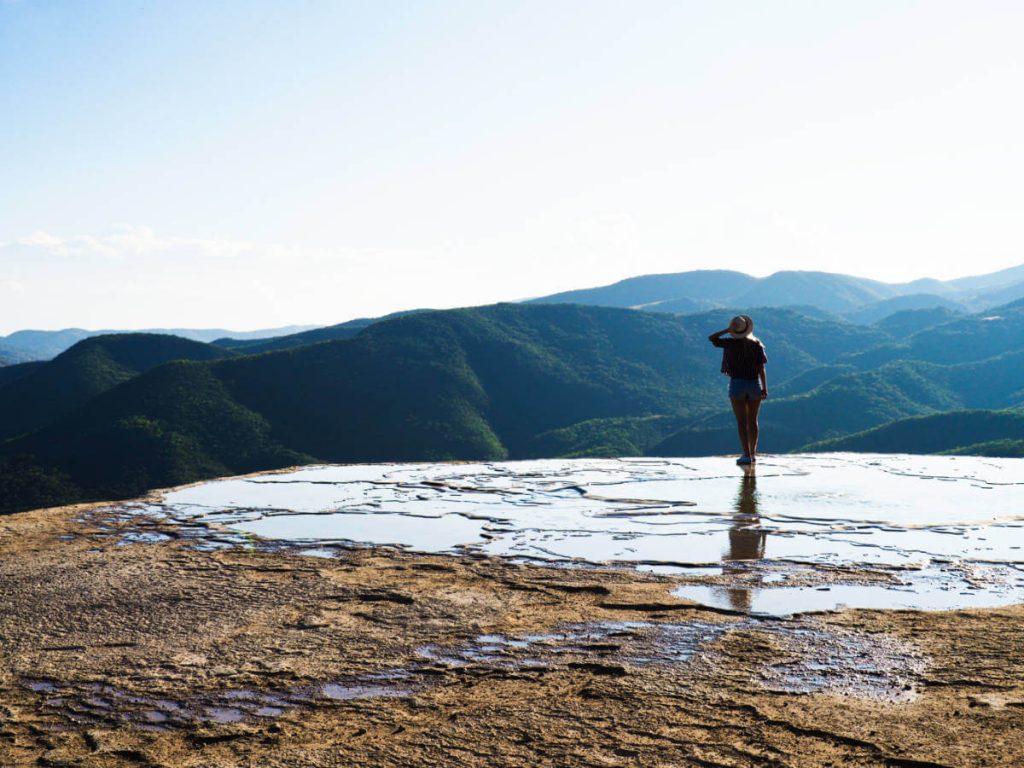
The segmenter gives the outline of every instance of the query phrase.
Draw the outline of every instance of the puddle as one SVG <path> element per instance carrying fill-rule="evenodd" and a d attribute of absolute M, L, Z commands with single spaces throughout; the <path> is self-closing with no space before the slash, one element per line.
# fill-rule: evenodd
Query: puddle
<path fill-rule="evenodd" d="M 110 685 L 94 683 L 81 685 L 67 684 L 41 680 L 27 680 L 23 683 L 29 690 L 49 694 L 43 701 L 44 708 L 59 715 L 63 718 L 79 724 L 113 726 L 129 725 L 145 730 L 162 731 L 192 727 L 198 724 L 231 725 L 252 720 L 280 717 L 295 709 L 310 706 L 319 701 L 346 700 L 407 696 L 416 692 L 406 679 L 407 675 L 390 670 L 330 683 L 307 684 L 271 691 L 236 689 L 197 695 L 186 700 L 175 700 L 163 694 L 151 695 L 123 690 Z"/>
<path fill-rule="evenodd" d="M 117 545 L 126 545 L 134 543 L 157 543 L 169 541 L 173 538 L 169 535 L 156 532 L 142 532 L 130 531 L 118 535 Z"/>
<path fill-rule="evenodd" d="M 296 551 L 296 554 L 304 556 L 316 557 L 326 559 L 331 559 L 337 556 L 338 554 L 337 550 L 326 547 L 313 547 L 309 548 L 303 548 Z"/>
<path fill-rule="evenodd" d="M 1024 601 L 1024 459 L 853 454 L 765 457 L 755 469 L 742 470 L 727 458 L 587 460 L 551 460 L 465 464 L 400 464 L 325 466 L 205 483 L 168 494 L 162 504 L 126 505 L 124 515 L 148 514 L 176 522 L 197 547 L 231 546 L 251 535 L 290 546 L 310 556 L 330 557 L 338 546 L 368 545 L 395 546 L 426 553 L 481 554 L 557 564 L 618 564 L 679 576 L 688 580 L 677 595 L 711 605 L 778 615 L 843 607 L 941 609 L 1005 605 Z M 900 574 L 900 578 L 830 583 L 828 590 L 790 584 L 789 575 L 807 568 Z M 752 587 L 746 574 L 754 566 L 774 572 Z M 721 574 L 743 577 L 723 588 Z M 979 580 L 974 574 L 986 568 L 990 576 Z"/>
<path fill-rule="evenodd" d="M 951 581 L 940 575 L 932 579 L 912 576 L 896 586 L 834 583 L 821 586 L 771 586 L 760 588 L 741 585 L 718 585 L 686 584 L 672 591 L 677 597 L 713 607 L 744 611 L 757 615 L 782 617 L 813 612 L 834 611 L 846 608 L 903 610 L 948 610 L 997 607 L 1020 601 L 1021 579 L 1012 588 L 992 589 L 971 588 L 960 581 Z"/>
<path fill-rule="evenodd" d="M 220 724 L 227 724 L 240 722 L 245 719 L 245 713 L 239 709 L 223 707 L 207 707 L 205 710 L 205 717 L 208 721 Z"/>
<path fill-rule="evenodd" d="M 330 540 L 344 540 L 363 543 L 384 540 L 389 544 L 413 548 L 425 552 L 439 552 L 452 551 L 459 543 L 480 541 L 484 522 L 453 515 L 429 519 L 386 513 L 373 514 L 322 515 L 316 514 L 274 515 L 235 524 L 233 528 L 265 538 L 299 540 L 319 539 Z"/>

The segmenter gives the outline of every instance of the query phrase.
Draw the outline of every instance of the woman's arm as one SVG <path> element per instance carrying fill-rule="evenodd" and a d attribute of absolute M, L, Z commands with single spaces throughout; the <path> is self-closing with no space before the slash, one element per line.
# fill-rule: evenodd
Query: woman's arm
<path fill-rule="evenodd" d="M 761 399 L 763 400 L 768 397 L 767 380 L 766 371 L 764 366 L 762 366 L 759 372 L 759 377 L 761 384 Z"/>
<path fill-rule="evenodd" d="M 727 328 L 714 332 L 709 335 L 708 339 L 713 345 L 718 346 L 722 346 L 720 342 L 720 337 L 730 332 L 728 328 Z"/>

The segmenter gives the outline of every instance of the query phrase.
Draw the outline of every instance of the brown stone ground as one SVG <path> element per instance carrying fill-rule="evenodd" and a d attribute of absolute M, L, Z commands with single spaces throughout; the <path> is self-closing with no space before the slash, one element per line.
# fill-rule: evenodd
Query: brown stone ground
<path fill-rule="evenodd" d="M 533 567 L 492 559 L 421 556 L 381 549 L 353 550 L 331 560 L 253 548 L 200 553 L 186 541 L 125 545 L 101 531 L 82 506 L 0 517 L 0 766 L 411 766 L 1024 766 L 1024 609 L 943 613 L 858 611 L 802 619 L 800 626 L 841 634 L 854 632 L 918 649 L 922 663 L 911 692 L 898 702 L 834 693 L 785 693 L 766 685 L 764 671 L 795 663 L 786 622 L 759 622 L 686 604 L 671 597 L 672 579 L 629 571 Z M 499 663 L 471 658 L 463 664 L 423 660 L 422 646 L 460 647 L 482 634 L 541 634 L 567 625 L 610 621 L 703 626 L 720 631 L 688 661 L 644 663 L 622 659 L 629 632 L 529 664 L 530 649 L 513 647 L 501 651 Z M 233 690 L 289 697 L 287 706 L 220 725 L 193 714 L 223 703 Z M 405 667 L 414 670 L 385 696 L 334 700 L 312 693 L 331 681 L 366 681 L 374 672 Z M 180 722 L 158 721 L 153 702 L 182 713 Z"/>

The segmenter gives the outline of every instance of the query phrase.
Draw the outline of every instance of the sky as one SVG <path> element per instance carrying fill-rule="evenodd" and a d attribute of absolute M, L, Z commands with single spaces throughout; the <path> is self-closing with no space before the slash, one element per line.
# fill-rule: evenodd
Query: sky
<path fill-rule="evenodd" d="M 782 269 L 818 269 L 894 281 L 984 273 L 1024 263 L 1024 3 L 1009 1 L 632 0 L 236 1 L 0 0 L 0 334 L 23 328 L 217 327 L 243 330 L 292 324 L 326 324 L 408 308 L 476 305 L 604 284 L 633 275 L 721 267 L 763 276 Z"/>

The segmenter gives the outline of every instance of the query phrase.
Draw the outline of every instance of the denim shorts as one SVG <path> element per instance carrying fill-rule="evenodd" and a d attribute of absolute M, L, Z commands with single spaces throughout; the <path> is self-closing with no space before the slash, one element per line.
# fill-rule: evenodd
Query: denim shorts
<path fill-rule="evenodd" d="M 730 399 L 750 400 L 761 400 L 761 387 L 758 379 L 753 379 L 731 378 L 729 386 L 729 395 Z"/>

